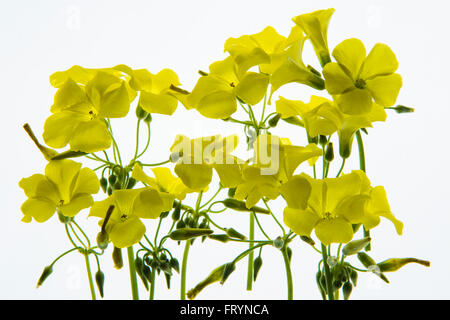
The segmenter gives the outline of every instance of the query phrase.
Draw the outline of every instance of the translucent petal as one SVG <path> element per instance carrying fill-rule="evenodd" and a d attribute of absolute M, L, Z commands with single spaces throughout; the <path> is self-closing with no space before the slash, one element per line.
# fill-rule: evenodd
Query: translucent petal
<path fill-rule="evenodd" d="M 105 150 L 109 148 L 111 144 L 111 137 L 106 125 L 104 121 L 99 119 L 95 119 L 89 121 L 83 122 L 78 125 L 74 131 L 72 136 L 70 140 L 70 144 L 71 150 L 84 152 L 89 153 Z"/>
<path fill-rule="evenodd" d="M 362 65 L 366 57 L 366 51 L 364 45 L 360 40 L 355 38 L 351 38 L 343 41 L 335 47 L 332 54 L 339 64 L 346 69 L 347 74 L 355 81 L 357 78 L 360 71 Z"/>
<path fill-rule="evenodd" d="M 378 76 L 370 80 L 366 80 L 367 87 L 370 92 L 374 98 L 375 102 L 385 107 L 389 107 L 395 104 L 401 87 L 402 87 L 402 77 L 398 74 L 392 74 L 385 76 Z"/>
<path fill-rule="evenodd" d="M 22 205 L 21 210 L 26 217 L 33 217 L 36 221 L 41 223 L 47 221 L 55 213 L 56 209 L 56 204 L 49 200 L 45 198 L 30 198 L 25 201 Z"/>
<path fill-rule="evenodd" d="M 353 230 L 352 225 L 348 221 L 343 218 L 334 218 L 330 219 L 323 219 L 316 224 L 315 229 L 315 233 L 318 238 L 324 245 L 328 245 L 332 243 L 346 243 L 352 240 L 353 236 Z"/>
<path fill-rule="evenodd" d="M 89 117 L 85 115 L 74 112 L 68 111 L 63 111 L 54 114 L 47 118 L 44 124 L 44 128 L 43 137 L 45 143 L 49 146 L 53 148 L 61 148 L 65 147 L 70 140 L 79 124 L 86 121 L 89 121 Z"/>
<path fill-rule="evenodd" d="M 175 167 L 175 172 L 181 179 L 185 185 L 194 190 L 198 189 L 202 189 L 209 185 L 212 179 L 212 167 L 207 164 L 186 164 L 179 162 Z"/>
<path fill-rule="evenodd" d="M 337 104 L 343 113 L 351 115 L 359 115 L 369 113 L 371 109 L 372 105 L 372 97 L 369 91 L 365 89 L 360 89 L 356 88 L 337 96 L 336 101 Z"/>
<path fill-rule="evenodd" d="M 53 160 L 48 163 L 45 169 L 45 174 L 47 178 L 55 184 L 59 192 L 60 198 L 65 203 L 69 203 L 73 192 L 76 180 L 75 180 L 79 173 L 81 166 L 81 164 L 74 161 L 67 159 L 62 160 Z"/>
<path fill-rule="evenodd" d="M 175 111 L 178 104 L 178 100 L 174 97 L 168 94 L 156 94 L 149 92 L 144 91 L 140 92 L 139 105 L 146 111 L 150 113 L 155 113 L 168 115 L 172 115 Z"/>
<path fill-rule="evenodd" d="M 144 225 L 139 218 L 135 217 L 131 217 L 123 222 L 118 223 L 114 224 L 110 231 L 109 236 L 115 247 L 120 248 L 124 248 L 129 247 L 139 242 L 142 238 L 145 233 L 146 229 Z"/>
<path fill-rule="evenodd" d="M 244 76 L 236 87 L 235 94 L 242 100 L 247 104 L 254 105 L 258 103 L 263 99 L 266 94 L 269 81 L 269 76 L 260 73 L 248 72 Z"/>
<path fill-rule="evenodd" d="M 385 75 L 394 73 L 398 68 L 398 62 L 396 57 L 393 51 L 386 45 L 381 43 L 377 43 L 372 49 L 368 55 L 361 69 L 360 78 L 364 79 L 368 79 L 380 75 Z"/>
<path fill-rule="evenodd" d="M 156 219 L 160 216 L 161 212 L 165 211 L 164 203 L 158 191 L 154 189 L 150 188 L 146 188 L 142 190 L 136 198 L 133 205 L 133 214 L 140 218 L 152 219 Z M 174 196 L 172 196 L 172 201 L 173 203 Z"/>
<path fill-rule="evenodd" d="M 217 119 L 224 119 L 230 117 L 237 109 L 237 105 L 236 98 L 234 94 L 228 91 L 217 91 L 206 96 L 201 99 L 198 103 L 196 108 L 199 113 L 204 116 L 208 118 Z"/>
<path fill-rule="evenodd" d="M 77 194 L 71 199 L 70 203 L 64 205 L 59 207 L 59 208 L 64 216 L 68 217 L 72 217 L 76 215 L 77 213 L 86 208 L 89 208 L 94 202 L 92 196 L 89 194 L 83 193 L 81 194 Z"/>
<path fill-rule="evenodd" d="M 312 190 L 311 186 L 309 182 L 305 177 L 301 176 L 295 176 L 281 186 L 280 191 L 287 204 L 288 207 L 294 209 L 306 209 L 308 200 Z"/>
<path fill-rule="evenodd" d="M 323 73 L 325 80 L 325 88 L 331 95 L 340 94 L 349 89 L 354 87 L 354 83 L 352 79 L 344 71 L 340 65 L 336 63 L 329 63 L 323 68 Z"/>
<path fill-rule="evenodd" d="M 283 220 L 286 225 L 294 232 L 299 235 L 304 236 L 310 236 L 312 231 L 319 220 L 319 218 L 313 211 L 309 209 L 304 210 L 285 207 L 283 215 Z"/>
<path fill-rule="evenodd" d="M 81 193 L 94 194 L 98 193 L 100 186 L 97 176 L 94 171 L 88 168 L 81 168 L 81 169 L 78 175 L 75 186 L 73 190 L 73 195 L 75 195 Z"/>

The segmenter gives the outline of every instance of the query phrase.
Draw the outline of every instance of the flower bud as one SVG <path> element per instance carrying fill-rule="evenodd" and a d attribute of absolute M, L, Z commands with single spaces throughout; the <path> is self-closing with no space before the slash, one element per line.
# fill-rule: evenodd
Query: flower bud
<path fill-rule="evenodd" d="M 300 239 L 310 245 L 313 246 L 315 245 L 315 243 L 313 239 L 307 236 L 300 236 Z"/>
<path fill-rule="evenodd" d="M 149 123 L 152 121 L 152 117 L 150 113 L 145 117 L 144 122 Z"/>
<path fill-rule="evenodd" d="M 58 208 L 57 212 L 58 214 L 58 218 L 61 223 L 66 224 L 71 222 L 72 220 L 72 218 L 70 217 L 68 217 L 62 214 L 62 213 Z"/>
<path fill-rule="evenodd" d="M 177 202 L 177 203 L 174 210 L 172 214 L 172 218 L 174 221 L 178 221 L 180 219 L 181 213 L 181 202 Z"/>
<path fill-rule="evenodd" d="M 109 241 L 109 237 L 106 231 L 105 230 L 101 230 L 97 235 L 96 242 L 97 240 L 97 245 L 101 250 L 105 250 L 107 248 Z"/>
<path fill-rule="evenodd" d="M 276 127 L 281 117 L 281 114 L 277 113 L 277 114 L 270 119 L 269 119 L 268 123 L 270 127 Z"/>
<path fill-rule="evenodd" d="M 225 207 L 232 209 L 236 211 L 243 211 L 259 213 L 269 214 L 270 212 L 267 210 L 256 206 L 249 208 L 246 207 L 245 202 L 236 199 L 230 198 L 225 199 L 221 202 L 223 203 Z"/>
<path fill-rule="evenodd" d="M 143 272 L 144 266 L 148 268 L 149 267 L 145 266 L 141 258 L 140 257 L 136 257 L 135 260 L 135 268 L 136 272 L 143 283 L 147 291 L 149 289 L 148 282 Z"/>
<path fill-rule="evenodd" d="M 344 300 L 348 300 L 352 291 L 353 287 L 351 283 L 348 281 L 346 282 L 345 282 L 342 288 L 342 289 Z"/>
<path fill-rule="evenodd" d="M 103 298 L 104 296 L 104 278 L 105 280 L 104 273 L 100 270 L 98 270 L 95 275 L 95 280 L 101 297 Z"/>
<path fill-rule="evenodd" d="M 280 236 L 278 237 L 274 240 L 273 241 L 273 246 L 278 249 L 282 249 L 284 245 L 284 241 Z"/>
<path fill-rule="evenodd" d="M 219 283 L 223 285 L 224 283 L 235 269 L 235 264 L 233 263 L 228 263 L 224 265 L 226 266 L 225 267 L 223 271 L 222 276 Z"/>
<path fill-rule="evenodd" d="M 103 176 L 100 180 L 100 185 L 104 193 L 108 192 L 107 191 L 108 182 L 106 178 L 104 177 Z"/>
<path fill-rule="evenodd" d="M 237 238 L 242 240 L 246 240 L 246 238 L 245 236 L 234 229 L 232 228 L 227 228 L 226 231 L 227 235 L 233 238 Z"/>
<path fill-rule="evenodd" d="M 178 274 L 179 272 L 179 263 L 177 259 L 176 258 L 172 258 L 169 263 L 172 269 L 174 269 Z"/>
<path fill-rule="evenodd" d="M 351 241 L 344 246 L 342 251 L 345 256 L 349 256 L 357 253 L 363 249 L 370 243 L 371 239 L 370 237 L 366 237 L 366 238 Z"/>
<path fill-rule="evenodd" d="M 316 274 L 316 283 L 323 300 L 327 299 L 326 298 L 326 284 L 322 282 L 324 278 L 321 271 L 319 270 Z"/>
<path fill-rule="evenodd" d="M 309 137 L 308 135 L 308 142 L 311 143 L 318 144 L 318 136 L 314 137 Z"/>
<path fill-rule="evenodd" d="M 253 264 L 253 280 L 256 281 L 256 279 L 260 269 L 261 269 L 263 261 L 262 260 L 261 256 L 259 256 L 255 258 Z"/>
<path fill-rule="evenodd" d="M 186 224 L 185 223 L 183 220 L 179 220 L 176 225 L 176 229 L 181 229 L 185 228 Z"/>
<path fill-rule="evenodd" d="M 318 136 L 319 142 L 320 145 L 324 146 L 326 145 L 328 141 L 327 137 L 323 135 L 320 135 Z"/>
<path fill-rule="evenodd" d="M 161 220 L 162 219 L 166 218 L 169 214 L 169 211 L 164 211 L 166 212 L 161 212 L 160 215 Z"/>
<path fill-rule="evenodd" d="M 304 124 L 298 117 L 294 116 L 293 117 L 283 118 L 281 119 L 284 121 L 290 124 L 296 125 L 297 126 L 304 127 Z"/>
<path fill-rule="evenodd" d="M 113 190 L 111 186 L 109 188 L 108 186 L 107 192 L 108 196 L 111 196 L 113 192 Z"/>
<path fill-rule="evenodd" d="M 358 251 L 357 256 L 361 263 L 370 271 L 374 273 L 387 283 L 389 283 L 389 281 L 386 277 L 380 270 L 376 263 L 367 253 L 363 252 L 359 252 Z"/>
<path fill-rule="evenodd" d="M 110 185 L 114 185 L 117 180 L 117 176 L 113 174 L 108 177 L 108 181 Z"/>
<path fill-rule="evenodd" d="M 160 266 L 161 269 L 165 274 L 172 275 L 172 272 L 171 267 L 169 261 L 165 261 L 161 263 Z"/>
<path fill-rule="evenodd" d="M 353 286 L 355 286 L 356 288 L 357 283 L 358 275 L 357 271 L 353 269 L 351 269 L 350 274 L 350 279 L 353 284 Z"/>
<path fill-rule="evenodd" d="M 230 237 L 226 234 L 211 234 L 207 236 L 209 237 L 208 238 L 219 241 L 225 243 L 229 241 L 230 239 Z"/>
<path fill-rule="evenodd" d="M 405 265 L 409 263 L 416 263 L 428 267 L 430 266 L 430 262 L 428 261 L 418 259 L 414 258 L 392 258 L 387 260 L 386 260 L 377 264 L 381 272 L 392 272 L 396 271 Z"/>
<path fill-rule="evenodd" d="M 164 273 L 166 281 L 167 289 L 170 289 L 170 285 L 171 275 L 170 275 L 166 273 Z"/>
<path fill-rule="evenodd" d="M 152 271 L 149 266 L 145 265 L 143 265 L 142 272 L 143 275 L 147 282 L 148 281 L 150 284 L 152 281 Z M 153 260 L 150 261 L 153 262 Z M 148 287 L 148 284 L 147 285 Z"/>
<path fill-rule="evenodd" d="M 291 262 L 292 254 L 292 249 L 290 247 L 286 247 L 286 251 L 288 258 L 289 262 Z"/>
<path fill-rule="evenodd" d="M 413 110 L 415 109 L 411 108 L 401 105 L 397 105 L 397 106 L 393 108 L 396 112 L 400 114 L 403 113 L 411 113 L 415 111 Z"/>
<path fill-rule="evenodd" d="M 131 177 L 132 178 L 129 178 L 126 189 L 131 189 L 136 185 L 137 181 L 137 180 Z"/>
<path fill-rule="evenodd" d="M 188 228 L 182 228 L 171 232 L 168 236 L 173 240 L 186 240 L 200 236 L 213 234 L 213 230 L 209 229 Z"/>
<path fill-rule="evenodd" d="M 122 252 L 120 248 L 114 247 L 113 253 L 112 254 L 112 258 L 114 263 L 114 267 L 117 269 L 121 269 L 123 267 L 123 263 Z"/>
<path fill-rule="evenodd" d="M 114 190 L 118 190 L 122 189 L 122 185 L 119 181 L 115 183 L 113 187 Z"/>
<path fill-rule="evenodd" d="M 208 276 L 208 277 L 196 285 L 193 289 L 189 290 L 186 294 L 188 298 L 188 299 L 192 300 L 207 286 L 213 283 L 220 281 L 224 272 L 224 270 L 227 264 L 223 264 L 225 265 L 220 266 L 212 271 Z"/>
<path fill-rule="evenodd" d="M 149 113 L 142 109 L 142 108 L 139 104 L 136 108 L 136 114 L 137 118 L 141 119 L 145 119 Z"/>
<path fill-rule="evenodd" d="M 228 197 L 233 198 L 235 194 L 236 188 L 229 188 L 228 191 Z"/>
<path fill-rule="evenodd" d="M 39 279 L 38 280 L 37 284 L 37 288 L 41 286 L 43 283 L 50 275 L 53 271 L 52 265 L 45 267 Z"/>
<path fill-rule="evenodd" d="M 326 148 L 325 155 L 325 159 L 328 163 L 329 162 L 333 161 L 334 157 L 334 151 L 332 142 L 329 142 Z"/>

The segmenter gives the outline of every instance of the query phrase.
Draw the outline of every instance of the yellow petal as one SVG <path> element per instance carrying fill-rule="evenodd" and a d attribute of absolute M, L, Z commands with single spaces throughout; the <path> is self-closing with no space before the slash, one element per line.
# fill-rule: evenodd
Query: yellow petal
<path fill-rule="evenodd" d="M 188 188 L 182 181 L 181 179 L 174 176 L 171 172 L 169 168 L 160 167 L 152 169 L 152 170 L 156 178 L 158 185 L 163 189 L 160 191 L 164 191 L 175 196 L 177 199 L 182 200 L 184 199 L 187 193 L 193 192 L 193 190 Z"/>
<path fill-rule="evenodd" d="M 135 163 L 133 167 L 132 176 L 133 178 L 146 184 L 156 189 L 159 188 L 159 187 L 155 179 L 150 177 L 146 174 L 145 173 L 142 168 L 138 163 Z"/>
<path fill-rule="evenodd" d="M 202 98 L 197 105 L 196 110 L 202 115 L 208 118 L 217 119 L 224 119 L 230 117 L 237 109 L 237 105 L 235 95 L 230 92 L 224 91 L 219 91 L 210 94 Z"/>
<path fill-rule="evenodd" d="M 132 77 L 130 81 L 130 85 L 134 90 L 141 91 L 148 91 L 150 92 L 152 88 L 152 79 L 153 75 L 146 69 L 138 69 L 136 70 L 132 70 Z"/>
<path fill-rule="evenodd" d="M 336 63 L 329 63 L 323 68 L 323 73 L 325 80 L 325 87 L 328 92 L 333 95 L 340 94 L 349 89 L 354 87 L 354 83 L 351 77 L 347 74 L 344 71 L 340 65 Z"/>
<path fill-rule="evenodd" d="M 353 230 L 352 225 L 348 221 L 343 218 L 333 218 L 329 219 L 323 219 L 316 224 L 315 229 L 315 233 L 318 238 L 324 245 L 328 245 L 332 243 L 346 243 L 352 240 L 353 236 Z"/>
<path fill-rule="evenodd" d="M 340 216 L 344 218 L 351 223 L 354 224 L 362 223 L 364 218 L 364 209 L 366 204 L 370 198 L 368 195 L 355 195 L 344 199 L 338 204 L 334 212 L 336 216 Z"/>
<path fill-rule="evenodd" d="M 310 184 L 308 180 L 302 176 L 295 176 L 281 186 L 280 191 L 287 204 L 288 207 L 294 209 L 306 209 L 308 200 L 312 189 Z"/>
<path fill-rule="evenodd" d="M 213 165 L 214 169 L 215 169 L 219 176 L 222 186 L 226 188 L 232 188 L 243 182 L 243 179 L 241 173 L 241 161 L 237 158 L 233 156 L 222 153 L 218 153 L 215 157 L 215 161 Z M 218 160 L 222 160 L 219 162 Z"/>
<path fill-rule="evenodd" d="M 44 175 L 40 174 L 35 174 L 29 177 L 21 179 L 19 183 L 19 187 L 23 189 L 26 196 L 30 198 L 37 197 L 44 197 L 54 201 L 56 203 L 59 197 L 55 184 L 48 180 Z"/>
<path fill-rule="evenodd" d="M 161 193 L 154 189 L 150 188 L 146 188 L 142 190 L 136 198 L 133 205 L 133 214 L 140 218 L 151 219 L 155 219 L 159 217 L 161 213 L 165 211 L 169 211 L 172 207 L 175 196 L 173 195 L 170 196 L 171 202 L 163 201 L 163 198 L 161 197 Z"/>
<path fill-rule="evenodd" d="M 181 179 L 185 185 L 192 189 L 202 189 L 209 185 L 212 179 L 212 167 L 207 164 L 196 164 L 194 163 L 190 164 L 186 164 L 179 162 L 175 167 L 175 172 Z"/>
<path fill-rule="evenodd" d="M 248 72 L 244 76 L 236 87 L 235 94 L 242 100 L 247 104 L 254 105 L 260 102 L 265 96 L 267 91 L 267 87 L 269 83 L 269 76 L 260 73 Z"/>
<path fill-rule="evenodd" d="M 306 105 L 302 101 L 286 99 L 280 96 L 279 98 L 280 99 L 276 101 L 276 112 L 280 114 L 281 114 L 282 118 L 287 118 L 296 116 L 301 114 L 304 109 L 305 111 Z"/>
<path fill-rule="evenodd" d="M 291 177 L 294 173 L 296 169 L 300 164 L 309 159 L 323 155 L 322 154 L 322 150 L 312 143 L 305 147 L 297 146 L 283 146 L 284 154 L 284 167 L 286 172 L 287 178 Z"/>
<path fill-rule="evenodd" d="M 110 206 L 114 204 L 114 198 L 115 197 L 111 196 L 101 201 L 95 201 L 92 205 L 90 209 L 89 216 L 92 216 L 101 218 L 105 218 L 107 212 Z M 113 215 L 119 209 L 115 208 L 113 212 Z"/>
<path fill-rule="evenodd" d="M 95 73 L 89 70 L 77 65 L 76 65 L 65 71 L 60 71 L 53 73 L 50 77 L 50 82 L 53 87 L 58 88 L 62 87 L 67 80 L 70 79 L 77 83 L 85 84 L 94 77 Z"/>
<path fill-rule="evenodd" d="M 319 220 L 319 217 L 310 209 L 303 210 L 286 207 L 283 214 L 283 220 L 286 225 L 294 232 L 299 235 L 304 236 L 310 236 L 312 231 Z"/>
<path fill-rule="evenodd" d="M 327 188 L 326 204 L 324 207 L 324 211 L 336 214 L 337 212 L 342 213 L 346 209 L 350 208 L 354 209 L 358 209 L 360 207 L 352 207 L 352 202 L 342 203 L 345 201 L 354 196 L 360 195 L 361 191 L 362 183 L 361 176 L 355 172 L 353 172 L 348 174 L 344 174 L 337 178 L 328 178 L 324 179 L 325 184 L 326 182 Z M 355 203 L 357 202 L 358 198 L 354 198 Z"/>
<path fill-rule="evenodd" d="M 395 104 L 397 98 L 401 87 L 402 87 L 402 77 L 398 74 L 392 74 L 390 75 L 382 76 L 378 76 L 370 80 L 366 80 L 367 87 L 370 92 L 374 98 L 375 102 L 385 107 L 389 107 Z"/>
<path fill-rule="evenodd" d="M 361 70 L 360 78 L 364 79 L 368 79 L 380 75 L 386 75 L 394 73 L 398 68 L 398 62 L 396 57 L 393 51 L 386 45 L 381 43 L 377 43 L 372 49 L 366 59 Z"/>
<path fill-rule="evenodd" d="M 91 195 L 89 194 L 83 193 L 85 194 L 77 194 L 71 199 L 70 203 L 64 205 L 60 207 L 60 209 L 63 215 L 67 217 L 72 217 L 74 216 L 83 209 L 91 207 L 94 202 Z"/>
<path fill-rule="evenodd" d="M 66 159 L 62 160 L 53 160 L 48 163 L 45 169 L 45 174 L 47 178 L 55 184 L 59 192 L 60 198 L 65 203 L 69 203 L 70 201 L 74 185 L 74 180 L 77 176 L 81 168 L 81 164 L 71 160 Z"/>
<path fill-rule="evenodd" d="M 54 103 L 51 108 L 51 112 L 53 113 L 61 111 L 66 107 L 68 107 L 82 103 L 87 103 L 88 101 L 84 89 L 74 81 L 70 78 L 56 91 L 54 98 Z"/>
<path fill-rule="evenodd" d="M 403 223 L 397 219 L 395 217 L 392 213 L 390 208 L 384 187 L 378 186 L 373 188 L 371 194 L 371 198 L 367 206 L 367 212 L 373 215 L 382 216 L 390 220 L 394 225 L 398 234 L 401 235 L 403 230 Z"/>
<path fill-rule="evenodd" d="M 61 148 L 65 147 L 72 137 L 76 129 L 80 123 L 87 121 L 90 119 L 85 115 L 79 113 L 68 111 L 63 111 L 54 114 L 47 118 L 44 124 L 44 129 L 43 136 L 45 143 L 49 146 L 53 148 Z"/>
<path fill-rule="evenodd" d="M 84 152 L 89 153 L 105 150 L 109 148 L 111 144 L 111 137 L 106 125 L 104 121 L 99 119 L 94 120 L 86 121 L 79 124 L 74 131 L 72 136 L 70 140 L 70 144 L 71 150 Z"/>
<path fill-rule="evenodd" d="M 170 95 L 166 94 L 156 94 L 149 92 L 143 91 L 140 93 L 139 104 L 145 111 L 151 113 L 155 113 L 168 115 L 172 115 L 175 111 L 178 104 L 178 100 L 174 97 Z"/>
<path fill-rule="evenodd" d="M 30 198 L 25 201 L 21 206 L 21 210 L 26 217 L 33 217 L 36 221 L 41 223 L 47 221 L 55 213 L 56 209 L 56 204 L 49 200 L 44 198 Z"/>
<path fill-rule="evenodd" d="M 351 115 L 357 115 L 369 113 L 371 109 L 372 105 L 372 99 L 371 95 L 368 90 L 355 88 L 355 89 L 349 91 L 337 96 L 336 101 L 337 104 L 343 113 Z"/>
<path fill-rule="evenodd" d="M 146 229 L 144 225 L 139 218 L 135 217 L 129 217 L 126 221 L 114 224 L 112 228 L 109 233 L 109 236 L 115 247 L 120 248 L 124 248 L 129 247 L 139 242 L 142 238 L 145 233 Z"/>
<path fill-rule="evenodd" d="M 75 195 L 81 193 L 94 194 L 98 193 L 100 186 L 99 181 L 94 171 L 88 168 L 82 168 L 79 173 L 76 182 L 75 186 L 73 190 L 73 195 Z"/>
<path fill-rule="evenodd" d="M 366 51 L 364 45 L 360 40 L 355 38 L 351 38 L 343 41 L 335 47 L 333 51 L 333 55 L 339 64 L 344 67 L 348 75 L 355 81 L 357 78 L 362 65 L 366 57 Z"/>

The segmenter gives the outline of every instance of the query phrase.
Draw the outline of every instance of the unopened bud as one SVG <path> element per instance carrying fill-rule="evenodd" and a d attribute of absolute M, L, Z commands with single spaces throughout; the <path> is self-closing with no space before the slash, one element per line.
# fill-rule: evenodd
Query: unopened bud
<path fill-rule="evenodd" d="M 223 203 L 225 207 L 232 209 L 236 211 L 242 211 L 260 213 L 268 214 L 271 213 L 267 210 L 256 206 L 249 208 L 248 209 L 245 203 L 245 202 L 236 199 L 230 198 L 225 199 L 221 202 Z"/>
<path fill-rule="evenodd" d="M 328 140 L 326 136 L 322 135 L 319 135 L 318 137 L 319 141 L 319 144 L 323 146 L 327 144 Z"/>
<path fill-rule="evenodd" d="M 181 229 L 185 228 L 186 224 L 185 223 L 183 220 L 179 220 L 176 225 L 176 229 Z"/>
<path fill-rule="evenodd" d="M 387 260 L 386 260 L 377 264 L 381 272 L 392 272 L 396 271 L 405 265 L 409 263 L 416 263 L 428 267 L 430 266 L 430 262 L 428 261 L 418 259 L 414 258 L 392 258 Z"/>
<path fill-rule="evenodd" d="M 213 234 L 213 230 L 209 229 L 189 228 L 182 228 L 171 232 L 168 236 L 173 240 L 186 240 L 200 236 Z"/>
<path fill-rule="evenodd" d="M 300 239 L 310 245 L 313 246 L 315 245 L 315 241 L 311 238 L 307 236 L 300 236 Z"/>
<path fill-rule="evenodd" d="M 342 289 L 344 300 L 348 300 L 352 291 L 353 287 L 351 283 L 348 281 L 346 282 L 345 282 Z"/>
<path fill-rule="evenodd" d="M 95 280 L 101 297 L 103 298 L 104 296 L 104 278 L 105 280 L 104 273 L 100 270 L 98 270 L 95 275 Z"/>
<path fill-rule="evenodd" d="M 362 239 L 356 240 L 354 240 L 348 243 L 344 246 L 342 251 L 344 255 L 349 256 L 355 254 L 359 252 L 363 249 L 370 243 L 371 239 L 370 237 L 367 237 Z"/>
<path fill-rule="evenodd" d="M 114 247 L 113 253 L 112 254 L 112 258 L 114 263 L 114 267 L 117 269 L 121 269 L 123 267 L 123 263 L 122 252 L 120 248 Z"/>
<path fill-rule="evenodd" d="M 117 176 L 113 174 L 108 177 L 108 182 L 111 184 L 109 185 L 114 185 L 114 184 L 117 180 Z"/>
<path fill-rule="evenodd" d="M 233 228 L 230 228 L 226 229 L 226 231 L 227 235 L 233 238 L 237 238 L 243 240 L 247 239 L 246 238 L 245 236 L 234 229 Z"/>
<path fill-rule="evenodd" d="M 149 123 L 152 121 L 152 117 L 150 113 L 145 117 L 144 122 Z"/>
<path fill-rule="evenodd" d="M 220 281 L 224 272 L 224 270 L 227 264 L 225 264 L 213 270 L 208 276 L 208 277 L 199 283 L 192 289 L 187 292 L 186 295 L 190 300 L 194 299 L 205 287 L 213 283 Z"/>
<path fill-rule="evenodd" d="M 96 242 L 97 240 L 97 245 L 101 250 L 105 250 L 107 247 L 109 242 L 109 238 L 108 234 L 105 230 L 101 230 L 97 235 Z"/>
<path fill-rule="evenodd" d="M 104 177 L 103 176 L 100 180 L 100 185 L 104 193 L 108 192 L 107 191 L 108 182 L 106 178 Z"/>
<path fill-rule="evenodd" d="M 281 118 L 281 114 L 277 113 L 277 114 L 270 119 L 269 119 L 268 123 L 270 127 L 276 127 L 278 123 Z"/>
<path fill-rule="evenodd" d="M 172 214 L 172 218 L 174 221 L 178 221 L 180 219 L 181 213 L 181 202 L 177 202 L 177 203 L 174 210 Z"/>
<path fill-rule="evenodd" d="M 139 105 L 136 107 L 136 111 L 135 111 L 137 118 L 141 119 L 145 119 L 147 117 L 148 113 Z"/>
<path fill-rule="evenodd" d="M 328 163 L 329 162 L 333 161 L 334 157 L 334 151 L 332 142 L 329 142 L 326 148 L 325 155 L 325 159 Z"/>
<path fill-rule="evenodd" d="M 223 286 L 224 283 L 235 269 L 235 264 L 233 263 L 227 263 L 224 268 L 220 282 L 220 284 L 222 284 Z"/>
<path fill-rule="evenodd" d="M 50 275 L 53 271 L 52 265 L 45 267 L 39 279 L 38 280 L 37 287 L 40 287 L 43 283 Z"/>
<path fill-rule="evenodd" d="M 229 188 L 228 191 L 228 197 L 233 198 L 235 194 L 236 188 Z"/>
<path fill-rule="evenodd" d="M 169 263 L 172 269 L 174 269 L 178 274 L 179 272 L 179 263 L 177 259 L 176 258 L 172 258 Z"/>
<path fill-rule="evenodd" d="M 137 180 L 131 177 L 132 178 L 129 178 L 126 189 L 131 189 L 136 185 L 137 181 Z"/>
<path fill-rule="evenodd" d="M 230 239 L 230 237 L 226 234 L 211 234 L 207 236 L 209 237 L 208 238 L 219 241 L 225 243 L 229 241 Z"/>
<path fill-rule="evenodd" d="M 256 281 L 256 279 L 260 269 L 261 269 L 263 261 L 261 257 L 262 256 L 259 256 L 255 258 L 253 264 L 253 280 Z"/>
<path fill-rule="evenodd" d="M 414 109 L 412 108 L 401 105 L 397 105 L 397 106 L 393 108 L 396 112 L 400 114 L 401 113 L 410 113 L 414 112 Z"/>

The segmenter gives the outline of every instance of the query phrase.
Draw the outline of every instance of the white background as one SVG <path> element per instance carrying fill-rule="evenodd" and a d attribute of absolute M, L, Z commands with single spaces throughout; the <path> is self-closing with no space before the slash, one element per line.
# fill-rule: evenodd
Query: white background
<path fill-rule="evenodd" d="M 22 129 L 27 121 L 40 139 L 55 91 L 48 82 L 49 75 L 77 64 L 87 67 L 108 67 L 123 63 L 135 68 L 146 68 L 155 73 L 166 66 L 176 71 L 184 88 L 192 89 L 198 77 L 197 70 L 206 70 L 211 62 L 224 58 L 223 45 L 227 38 L 259 32 L 269 24 L 286 36 L 293 25 L 291 18 L 300 14 L 331 7 L 336 9 L 329 28 L 329 49 L 351 36 L 362 39 L 368 51 L 376 42 L 384 42 L 394 50 L 400 63 L 399 72 L 403 78 L 403 87 L 397 102 L 415 108 L 415 114 L 398 115 L 389 111 L 387 123 L 378 123 L 365 138 L 368 174 L 373 185 L 385 185 L 393 212 L 405 223 L 404 236 L 397 236 L 392 225 L 386 220 L 372 232 L 374 238 L 372 256 L 379 261 L 392 257 L 416 257 L 431 260 L 431 268 L 411 264 L 396 273 L 388 274 L 391 284 L 387 285 L 371 274 L 361 275 L 359 284 L 352 297 L 356 299 L 447 299 L 450 282 L 449 233 L 449 157 L 448 128 L 450 112 L 448 94 L 449 6 L 447 1 L 235 1 L 2 1 L 0 5 L 1 73 L 0 79 L 2 116 L 0 122 L 1 150 L 0 221 L 0 299 L 90 299 L 83 257 L 73 252 L 55 265 L 54 273 L 39 290 L 34 287 L 42 269 L 70 246 L 62 226 L 55 217 L 43 224 L 19 222 L 22 216 L 19 208 L 25 197 L 18 185 L 19 179 L 44 170 L 46 162 Z M 198 299 L 284 299 L 286 295 L 284 270 L 281 254 L 274 248 L 263 249 L 263 267 L 252 292 L 245 291 L 246 261 L 242 261 L 225 285 L 213 284 L 200 294 Z M 167 159 L 169 146 L 178 132 L 193 137 L 219 133 L 228 134 L 242 131 L 239 126 L 203 118 L 195 111 L 187 111 L 180 105 L 173 117 L 153 116 L 151 150 L 144 160 L 149 163 Z M 245 246 L 206 241 L 202 246 L 194 244 L 189 259 L 187 287 L 191 288 L 217 266 L 232 260 Z M 294 252 L 292 264 L 296 299 L 320 299 L 315 282 L 316 267 L 320 256 L 296 238 L 292 246 Z M 110 258 L 111 247 L 101 259 L 106 276 L 105 299 L 130 299 L 127 267 L 115 271 Z M 120 146 L 128 159 L 134 148 L 134 112 L 132 107 L 128 120 L 114 121 Z M 172 278 L 172 290 L 166 290 L 163 276 L 158 279 L 156 298 L 176 300 L 179 296 L 179 274 Z M 247 222 L 245 214 L 228 212 L 215 219 L 245 233 Z M 314 90 L 298 85 L 289 85 L 281 91 L 287 98 L 308 100 Z M 294 143 L 304 144 L 304 133 L 283 123 L 274 133 L 290 137 Z M 94 240 L 98 230 L 96 218 L 88 219 L 83 211 L 78 218 Z M 270 218 L 260 218 L 272 237 L 276 237 L 280 231 Z M 318 66 L 309 44 L 303 57 L 306 63 Z M 357 168 L 357 153 L 353 149 L 353 158 L 344 169 Z M 273 205 L 277 215 L 281 220 L 282 202 Z M 174 253 L 181 260 L 182 248 L 171 244 Z M 155 221 L 147 223 L 150 236 L 155 228 Z M 140 284 L 142 299 L 148 295 Z"/>

